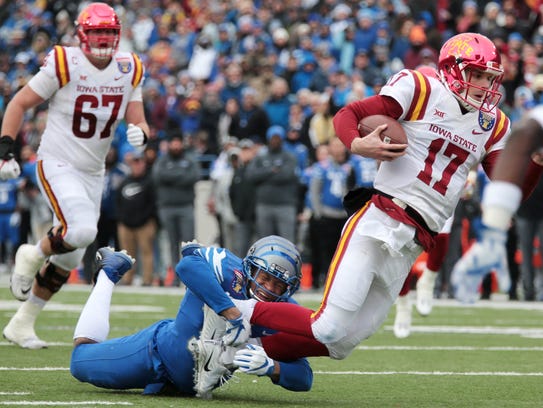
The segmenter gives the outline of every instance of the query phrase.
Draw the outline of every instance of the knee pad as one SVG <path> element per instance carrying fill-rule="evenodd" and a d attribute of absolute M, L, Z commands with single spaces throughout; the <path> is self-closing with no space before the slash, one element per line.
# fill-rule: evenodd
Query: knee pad
<path fill-rule="evenodd" d="M 47 261 L 45 268 L 43 276 L 42 276 L 39 271 L 36 275 L 36 281 L 39 286 L 47 289 L 54 293 L 58 292 L 63 285 L 68 279 L 69 275 L 64 275 L 57 272 L 57 267 L 51 263 Z"/>
<path fill-rule="evenodd" d="M 51 248 L 55 254 L 61 254 L 70 252 L 76 249 L 74 248 L 68 248 L 65 243 L 62 233 L 63 227 L 61 226 L 55 230 L 56 227 L 53 227 L 48 231 L 47 236 L 50 242 Z"/>

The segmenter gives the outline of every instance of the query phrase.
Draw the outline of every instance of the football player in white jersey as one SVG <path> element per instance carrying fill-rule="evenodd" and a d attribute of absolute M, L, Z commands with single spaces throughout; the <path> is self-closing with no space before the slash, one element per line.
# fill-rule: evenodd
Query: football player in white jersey
<path fill-rule="evenodd" d="M 522 120 L 516 123 L 502 155 L 497 162 L 493 172 L 493 179 L 484 189 L 482 203 L 482 228 L 481 239 L 472 246 L 455 265 L 451 275 L 451 282 L 455 290 L 455 295 L 460 301 L 468 303 L 475 301 L 478 297 L 478 287 L 484 275 L 492 269 L 506 269 L 506 247 L 507 233 L 513 216 L 519 207 L 521 200 L 532 192 L 523 188 L 526 178 L 531 178 L 534 166 L 543 166 L 543 106 L 538 106 L 526 114 Z"/>
<path fill-rule="evenodd" d="M 77 32 L 80 42 L 79 47 L 56 46 L 51 50 L 39 72 L 16 94 L 7 107 L 2 123 L 0 143 L 0 179 L 12 178 L 18 174 L 18 165 L 12 158 L 13 143 L 22 125 L 25 112 L 44 102 L 49 101 L 48 118 L 38 151 L 37 174 L 41 191 L 54 213 L 54 227 L 34 245 L 23 244 L 16 253 L 14 271 L 11 278 L 11 291 L 16 298 L 24 302 L 2 332 L 5 338 L 21 347 L 35 349 L 46 347 L 46 343 L 38 338 L 34 329 L 35 320 L 46 303 L 66 282 L 71 270 L 79 265 L 86 247 L 94 240 L 97 230 L 106 155 L 110 147 L 117 124 L 124 119 L 128 124 L 127 141 L 134 146 L 144 146 L 149 130 L 144 114 L 141 91 L 144 68 L 138 56 L 134 53 L 118 51 L 121 25 L 115 11 L 105 3 L 91 3 L 82 10 L 77 20 Z"/>
<path fill-rule="evenodd" d="M 350 103 L 333 117 L 336 133 L 352 153 L 382 161 L 374 183 L 376 191 L 360 203 L 360 207 L 346 222 L 328 273 L 321 306 L 315 311 L 296 305 L 282 305 L 248 301 L 235 301 L 236 306 L 251 323 L 264 325 L 289 335 L 291 340 L 278 338 L 273 358 L 327 355 L 335 359 L 344 359 L 363 340 L 372 335 L 385 320 L 414 262 L 421 252 L 433 248 L 434 239 L 456 207 L 470 170 L 479 163 L 490 173 L 510 131 L 509 119 L 497 108 L 501 95 L 498 90 L 504 74 L 498 52 L 492 41 L 480 34 L 462 33 L 447 40 L 440 50 L 438 65 L 439 79 L 428 77 L 415 70 L 402 70 L 389 79 L 378 95 Z M 361 138 L 357 126 L 362 117 L 383 113 L 398 120 L 407 134 L 408 144 L 385 144 L 379 135 L 387 126 L 383 125 Z M 537 177 L 527 177 L 524 185 L 535 184 Z M 534 175 L 543 169 L 534 163 Z"/>

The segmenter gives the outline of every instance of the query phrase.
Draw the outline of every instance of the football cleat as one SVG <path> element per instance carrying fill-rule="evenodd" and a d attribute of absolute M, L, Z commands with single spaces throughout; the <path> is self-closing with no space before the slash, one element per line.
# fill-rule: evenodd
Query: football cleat
<path fill-rule="evenodd" d="M 226 320 L 222 317 L 216 313 L 205 303 L 203 309 L 204 317 L 202 329 L 200 333 L 200 339 L 211 340 L 220 340 L 225 333 L 226 329 Z"/>
<path fill-rule="evenodd" d="M 99 248 L 96 254 L 97 266 L 94 281 L 96 281 L 99 271 L 103 270 L 111 281 L 116 284 L 128 270 L 130 270 L 135 262 L 134 258 L 133 258 L 127 254 L 126 250 L 116 251 L 110 247 Z"/>
<path fill-rule="evenodd" d="M 423 316 L 427 316 L 431 313 L 433 306 L 433 297 L 435 282 L 437 277 L 437 273 L 429 270 L 425 268 L 422 274 L 418 280 L 416 286 L 416 308 L 419 314 Z"/>
<path fill-rule="evenodd" d="M 399 296 L 396 302 L 396 314 L 393 329 L 395 337 L 400 338 L 405 338 L 410 335 L 411 323 L 412 319 L 411 312 L 411 302 L 408 295 L 404 296 Z"/>
<path fill-rule="evenodd" d="M 35 245 L 27 244 L 22 244 L 16 252 L 14 270 L 10 280 L 10 290 L 15 298 L 21 301 L 28 299 L 34 278 L 36 274 L 44 263 L 45 259 L 38 251 Z"/>
<path fill-rule="evenodd" d="M 16 315 L 15 315 L 6 326 L 3 331 L 3 336 L 10 342 L 18 345 L 22 348 L 31 349 L 39 349 L 47 347 L 47 343 L 37 337 L 37 336 L 32 325 L 26 324 L 24 320 Z"/>
<path fill-rule="evenodd" d="M 212 399 L 212 391 L 216 388 L 221 386 L 228 382 L 232 376 L 232 371 L 227 368 L 222 362 L 221 355 L 227 351 L 221 340 L 209 340 L 192 338 L 189 342 L 188 347 L 193 356 L 194 362 L 194 389 L 198 398 L 207 399 Z"/>

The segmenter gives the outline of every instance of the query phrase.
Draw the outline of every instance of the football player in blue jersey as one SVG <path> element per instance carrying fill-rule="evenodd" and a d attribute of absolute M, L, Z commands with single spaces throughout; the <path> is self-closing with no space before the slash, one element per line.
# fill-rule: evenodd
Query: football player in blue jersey
<path fill-rule="evenodd" d="M 112 293 L 115 285 L 135 261 L 124 251 L 116 252 L 109 248 L 101 248 L 97 254 L 99 264 L 94 287 L 77 323 L 74 335 L 74 347 L 70 367 L 72 375 L 80 381 L 110 389 L 144 389 L 144 395 L 170 391 L 175 393 L 210 397 L 210 393 L 237 369 L 245 373 L 269 377 L 273 383 L 293 391 L 307 391 L 312 387 L 313 373 L 306 359 L 294 359 L 287 362 L 274 361 L 266 352 L 266 336 L 273 337 L 274 331 L 255 326 L 251 328 L 234 305 L 231 299 L 254 299 L 262 301 L 295 302 L 291 297 L 299 287 L 301 275 L 301 257 L 295 246 L 289 241 L 277 236 L 267 236 L 254 243 L 243 260 L 226 249 L 202 246 L 195 241 L 182 244 L 182 258 L 176 267 L 176 273 L 188 288 L 175 318 L 161 320 L 138 332 L 124 337 L 106 340 L 109 332 L 109 313 Z M 195 362 L 203 353 L 194 353 L 194 347 L 221 347 L 222 342 L 199 339 L 204 319 L 204 309 L 224 322 L 224 332 L 244 342 L 250 331 L 251 341 L 237 348 L 231 348 L 226 361 L 221 361 L 221 367 L 228 367 L 210 382 L 209 377 L 205 389 L 195 390 Z"/>

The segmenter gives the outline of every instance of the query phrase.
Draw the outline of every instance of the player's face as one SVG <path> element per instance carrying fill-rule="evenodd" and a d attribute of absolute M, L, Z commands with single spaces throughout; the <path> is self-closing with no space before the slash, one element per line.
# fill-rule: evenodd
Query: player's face
<path fill-rule="evenodd" d="M 491 88 L 492 84 L 496 77 L 492 74 L 483 72 L 484 71 L 474 69 L 467 72 L 468 82 L 474 86 L 469 88 L 468 92 L 468 96 L 478 101 L 482 101 L 485 96 L 486 96 L 485 91 Z"/>
<path fill-rule="evenodd" d="M 93 56 L 100 59 L 109 59 L 116 49 L 117 39 L 118 32 L 113 29 L 91 29 L 86 31 L 89 46 L 93 52 L 92 53 Z"/>
<path fill-rule="evenodd" d="M 258 285 L 263 287 L 270 292 L 280 297 L 287 289 L 287 285 L 283 282 L 264 271 L 259 270 L 255 272 L 255 280 L 257 284 L 251 281 L 251 289 L 258 299 L 262 301 L 274 301 L 277 299 L 275 297 L 259 288 Z"/>

